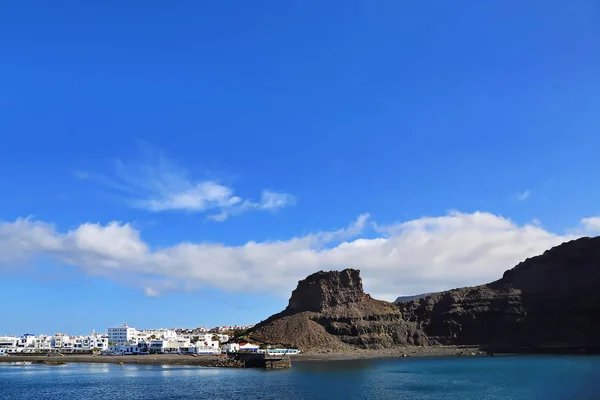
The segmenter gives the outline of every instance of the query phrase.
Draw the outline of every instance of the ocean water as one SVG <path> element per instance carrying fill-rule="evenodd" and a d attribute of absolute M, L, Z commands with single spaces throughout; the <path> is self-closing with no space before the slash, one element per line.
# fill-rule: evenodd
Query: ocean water
<path fill-rule="evenodd" d="M 506 399 L 575 400 L 600 399 L 600 357 L 584 356 L 499 356 L 470 358 L 405 358 L 401 359 L 315 362 L 295 362 L 291 370 L 241 370 L 178 366 L 132 365 L 121 366 L 109 364 L 69 364 L 60 366 L 0 364 L 0 399 L 22 400 L 77 400 L 226 399 L 456 399 L 467 400 Z"/>

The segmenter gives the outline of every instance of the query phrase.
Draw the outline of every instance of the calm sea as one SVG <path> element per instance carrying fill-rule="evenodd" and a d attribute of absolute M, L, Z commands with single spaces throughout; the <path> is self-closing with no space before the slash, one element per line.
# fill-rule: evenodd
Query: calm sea
<path fill-rule="evenodd" d="M 571 400 L 600 399 L 600 357 L 545 356 L 483 357 L 485 358 L 421 358 L 327 362 L 295 362 L 292 370 L 237 370 L 194 367 L 125 365 L 122 370 L 118 365 L 98 364 L 69 364 L 61 366 L 0 364 L 0 399 L 96 400 L 169 399 L 430 399 L 482 400 L 487 399 L 567 399 Z"/>

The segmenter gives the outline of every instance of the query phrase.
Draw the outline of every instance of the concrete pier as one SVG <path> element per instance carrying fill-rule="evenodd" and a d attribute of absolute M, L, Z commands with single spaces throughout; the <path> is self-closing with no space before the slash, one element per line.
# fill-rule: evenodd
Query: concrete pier
<path fill-rule="evenodd" d="M 237 353 L 228 353 L 229 357 L 244 364 L 244 368 L 259 368 L 274 369 L 291 368 L 291 361 L 289 355 L 284 354 L 280 355 L 271 355 L 264 353 L 239 352 Z"/>

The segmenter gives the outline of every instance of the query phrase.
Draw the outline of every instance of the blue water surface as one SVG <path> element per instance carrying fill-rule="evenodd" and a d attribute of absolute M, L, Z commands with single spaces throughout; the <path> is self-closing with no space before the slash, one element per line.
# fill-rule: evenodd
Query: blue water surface
<path fill-rule="evenodd" d="M 122 366 L 107 364 L 71 364 L 56 366 L 0 363 L 0 399 L 78 400 L 189 399 L 454 399 L 470 400 L 503 399 L 577 400 L 600 399 L 600 356 L 499 356 L 464 358 L 408 358 L 398 359 L 314 362 L 295 362 L 291 370 L 220 369 L 185 366 L 130 365 Z"/>

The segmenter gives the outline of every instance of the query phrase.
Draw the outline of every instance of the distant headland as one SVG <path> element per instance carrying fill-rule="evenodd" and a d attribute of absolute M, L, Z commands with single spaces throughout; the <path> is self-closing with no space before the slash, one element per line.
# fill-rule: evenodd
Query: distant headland
<path fill-rule="evenodd" d="M 369 353 L 396 354 L 403 349 L 428 348 L 455 346 L 475 347 L 489 354 L 496 352 L 597 352 L 600 347 L 600 238 L 590 238 L 586 237 L 564 243 L 545 252 L 541 255 L 527 259 L 505 273 L 501 279 L 481 286 L 462 288 L 421 296 L 416 299 L 394 303 L 376 300 L 364 292 L 360 272 L 353 269 L 315 273 L 300 281 L 292 294 L 286 309 L 251 328 L 246 336 L 259 343 L 276 343 L 284 346 L 297 347 L 308 353 Z"/>

